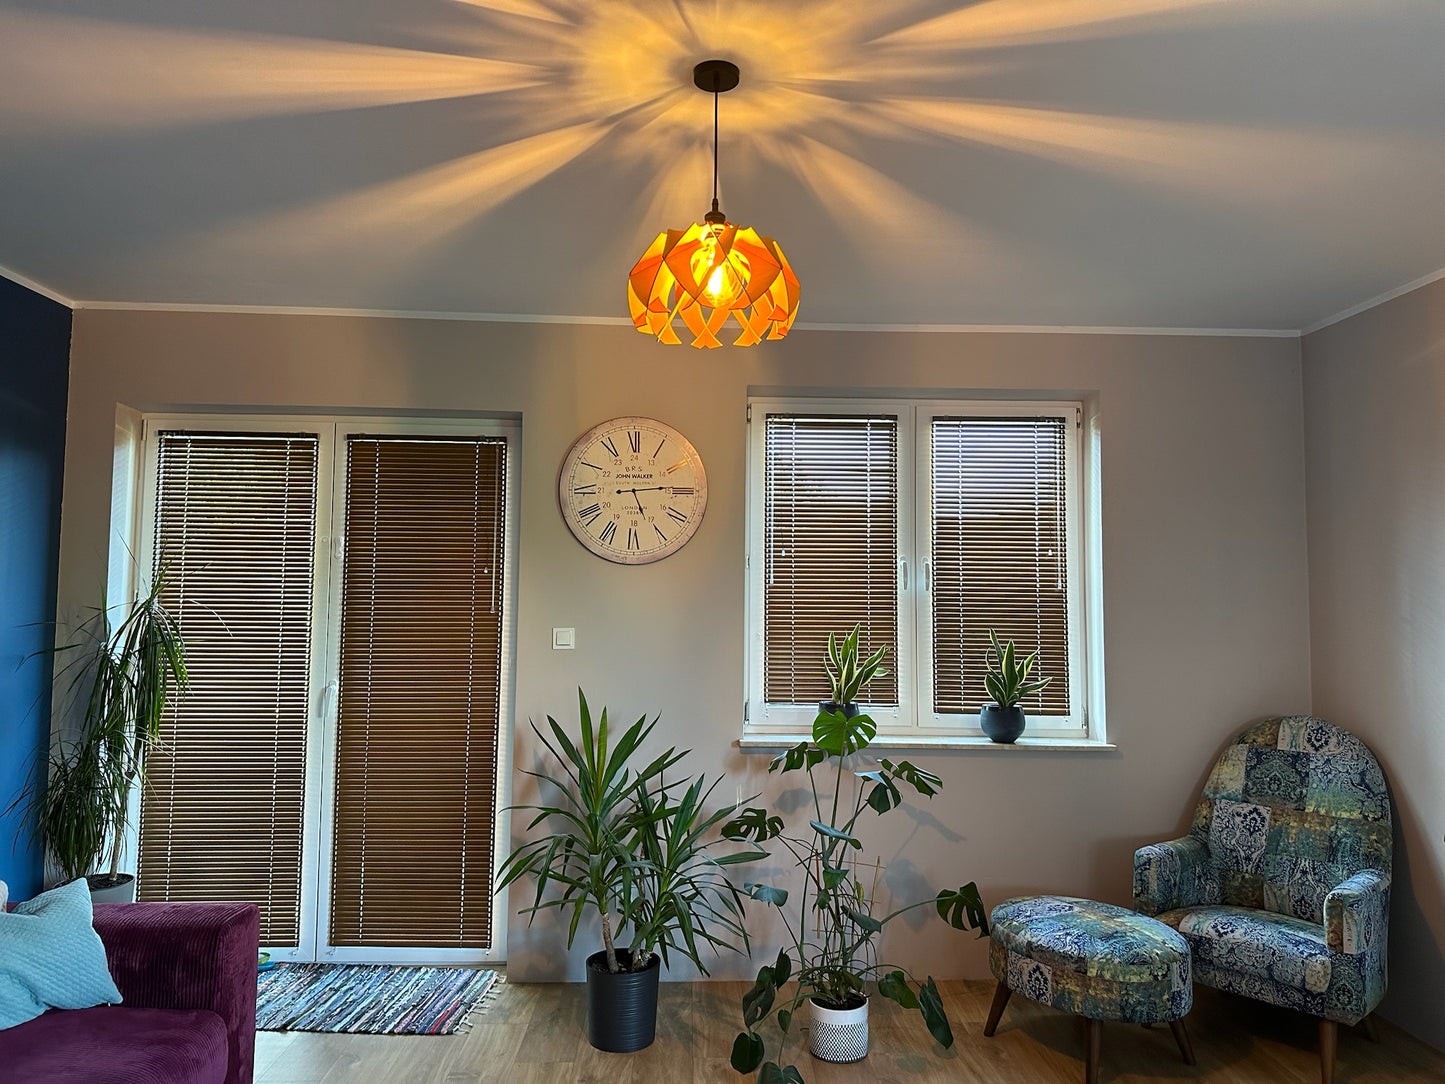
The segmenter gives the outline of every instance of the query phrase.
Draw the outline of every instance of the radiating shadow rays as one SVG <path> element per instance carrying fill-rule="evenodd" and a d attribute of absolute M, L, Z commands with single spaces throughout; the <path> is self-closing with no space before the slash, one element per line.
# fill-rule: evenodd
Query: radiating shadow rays
<path fill-rule="evenodd" d="M 1095 172 L 1107 173 L 1122 181 L 1150 185 L 1165 184 L 1213 202 L 1259 206 L 1261 178 L 1274 175 L 1278 183 L 1266 187 L 1286 202 L 1301 198 L 1296 181 L 1302 168 L 1338 171 L 1370 167 L 1384 150 L 1384 139 L 1295 130 L 1107 116 L 976 101 L 912 98 L 880 100 L 868 109 L 897 128 L 1013 150 Z"/>
<path fill-rule="evenodd" d="M 571 18 L 540 0 L 454 0 L 458 3 L 496 13 L 567 25 L 571 24 Z"/>
<path fill-rule="evenodd" d="M 590 121 L 516 140 L 395 179 L 329 199 L 247 219 L 220 230 L 183 239 L 183 250 L 200 249 L 211 257 L 307 260 L 344 258 L 353 245 L 377 246 L 388 253 L 387 263 L 369 269 L 377 283 L 403 275 L 436 244 L 584 154 L 610 132 L 616 122 Z"/>
<path fill-rule="evenodd" d="M 771 148 L 771 153 L 810 190 L 858 254 L 903 275 L 901 281 L 916 281 L 920 273 L 946 273 L 960 264 L 993 267 L 1012 263 L 1008 245 L 961 221 L 948 211 L 920 197 L 881 172 L 821 141 L 804 137 Z"/>
<path fill-rule="evenodd" d="M 1036 53 L 1005 47 L 1280 18 L 1285 4 L 1231 0 L 980 0 L 940 14 L 949 0 L 862 4 L 810 0 L 784 5 L 756 0 L 453 0 L 439 19 L 435 0 L 398 41 L 426 40 L 481 57 L 340 41 L 154 27 L 12 10 L 0 10 L 0 134 L 10 137 L 114 136 L 145 129 L 164 140 L 186 125 L 207 125 L 212 141 L 225 141 L 228 121 L 278 127 L 302 123 L 304 114 L 416 104 L 416 121 L 429 135 L 446 126 L 449 139 L 418 140 L 390 157 L 326 158 L 308 188 L 294 178 L 243 201 L 221 183 L 202 211 L 210 223 L 225 215 L 227 192 L 237 219 L 185 235 L 152 233 L 156 248 L 140 258 L 183 264 L 187 251 L 248 260 L 253 267 L 290 260 L 321 268 L 354 255 L 379 282 L 405 273 L 445 241 L 470 242 L 473 223 L 585 154 L 601 176 L 637 176 L 633 198 L 614 199 L 578 272 L 626 267 L 658 230 L 698 220 L 710 196 L 712 99 L 691 87 L 690 66 L 705 55 L 727 55 L 743 65 L 744 85 L 721 100 L 722 196 L 730 217 L 788 241 L 785 225 L 762 202 L 735 151 L 752 147 L 792 172 L 859 255 L 890 270 L 898 291 L 921 288 L 934 275 L 970 268 L 1004 269 L 1049 255 L 941 208 L 919 193 L 943 191 L 922 175 L 913 189 L 890 177 L 889 149 L 904 141 L 999 147 L 1101 174 L 1111 182 L 1169 185 L 1205 203 L 1255 203 L 1262 171 L 1289 200 L 1302 164 L 1320 174 L 1350 170 L 1384 144 L 1325 133 L 1089 114 L 963 97 L 984 94 L 990 72 L 1038 62 Z M 334 194 L 357 178 L 356 162 L 395 172 L 422 164 L 416 172 Z M 752 196 L 750 205 L 728 206 L 729 185 Z M 368 114 L 365 134 L 387 130 Z M 255 177 L 238 155 L 235 176 Z M 963 170 L 971 163 L 955 150 L 951 160 Z"/>
<path fill-rule="evenodd" d="M 1236 24 L 1253 20 L 1276 20 L 1281 16 L 1278 6 L 1237 0 L 982 0 L 879 36 L 873 44 L 916 47 L 930 53 L 946 49 L 972 49 L 1081 40 L 1144 32 L 1188 19 L 1194 26 L 1206 22 Z"/>
<path fill-rule="evenodd" d="M 118 128 L 135 129 L 413 102 L 501 92 L 535 85 L 547 78 L 545 69 L 530 63 L 354 43 L 131 26 L 108 21 L 0 10 L 0 118 L 9 134 L 72 133 Z"/>

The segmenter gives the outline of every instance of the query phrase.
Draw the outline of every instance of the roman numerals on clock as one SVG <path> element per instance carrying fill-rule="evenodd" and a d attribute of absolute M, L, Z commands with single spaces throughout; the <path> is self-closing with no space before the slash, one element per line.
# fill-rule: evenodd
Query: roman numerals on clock
<path fill-rule="evenodd" d="M 684 436 L 666 423 L 643 417 L 624 417 L 601 423 L 580 437 L 567 454 L 558 479 L 558 497 L 563 519 L 578 541 L 593 554 L 621 564 L 645 564 L 667 557 L 687 543 L 700 527 L 707 501 L 706 475 L 698 452 Z"/>

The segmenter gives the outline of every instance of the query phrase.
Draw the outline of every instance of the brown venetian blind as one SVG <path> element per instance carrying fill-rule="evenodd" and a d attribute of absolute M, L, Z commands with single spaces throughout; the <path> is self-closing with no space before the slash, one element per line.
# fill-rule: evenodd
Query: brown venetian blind
<path fill-rule="evenodd" d="M 261 909 L 261 943 L 280 947 L 298 944 L 313 585 L 313 552 L 318 442 L 313 435 L 161 432 L 154 535 L 157 566 L 166 568 L 165 604 L 179 618 L 192 685 L 186 698 L 173 703 L 163 722 L 160 745 L 149 758 L 141 808 L 138 899 L 167 901 L 238 900 L 255 902 Z"/>
<path fill-rule="evenodd" d="M 898 422 L 895 416 L 827 416 L 768 414 L 765 421 L 765 604 L 764 691 L 768 703 L 807 703 L 828 699 L 829 687 L 824 665 L 828 633 L 841 637 L 861 623 L 860 654 L 887 645 L 890 660 L 896 659 L 898 628 Z M 889 661 L 889 674 L 868 686 L 868 701 L 877 704 L 897 704 L 896 663 Z"/>
<path fill-rule="evenodd" d="M 493 850 L 502 642 L 505 442 L 497 439 L 435 439 L 358 436 L 347 440 L 347 497 L 330 936 L 331 944 L 484 948 L 491 944 Z"/>
<path fill-rule="evenodd" d="M 932 573 L 935 712 L 976 714 L 988 696 L 983 683 L 984 657 L 990 627 L 1024 654 L 1042 651 L 1034 676 L 1054 678 L 1046 690 L 1022 702 L 1030 716 L 1069 715 L 1066 505 L 1066 419 L 1053 417 L 934 418 L 932 429 Z"/>

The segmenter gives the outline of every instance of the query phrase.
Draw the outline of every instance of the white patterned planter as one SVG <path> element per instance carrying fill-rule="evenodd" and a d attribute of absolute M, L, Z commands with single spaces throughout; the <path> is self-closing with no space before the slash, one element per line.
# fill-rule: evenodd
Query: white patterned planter
<path fill-rule="evenodd" d="M 866 1000 L 858 1008 L 839 1010 L 827 1008 L 810 999 L 810 1023 L 809 1044 L 812 1055 L 821 1060 L 839 1063 L 855 1062 L 865 1057 L 868 1051 L 868 1004 Z"/>

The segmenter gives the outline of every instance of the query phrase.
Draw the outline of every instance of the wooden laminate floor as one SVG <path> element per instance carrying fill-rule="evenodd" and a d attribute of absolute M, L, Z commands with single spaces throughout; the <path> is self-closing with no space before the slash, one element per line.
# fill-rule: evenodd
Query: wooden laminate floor
<path fill-rule="evenodd" d="M 364 1084 L 496 1082 L 523 1084 L 620 1084 L 748 1082 L 729 1068 L 728 1057 L 740 1020 L 741 983 L 662 984 L 657 1041 L 647 1050 L 623 1056 L 591 1049 L 585 1037 L 585 988 L 580 985 L 508 985 L 466 1033 L 441 1038 L 262 1032 L 257 1035 L 257 1084 L 360 1082 Z M 955 1046 L 947 1051 L 932 1041 L 917 1014 L 875 997 L 871 1013 L 871 1052 L 864 1062 L 839 1067 L 812 1060 L 801 1036 L 790 1041 L 789 1053 L 809 1084 L 878 1084 L 976 1081 L 988 1084 L 1082 1084 L 1084 1022 L 1014 996 L 993 1039 L 981 1035 L 994 986 L 990 981 L 952 981 L 939 984 L 955 1030 Z M 1314 1020 L 1197 987 L 1195 1008 L 1187 1020 L 1199 1064 L 1192 1068 L 1181 1061 L 1169 1029 L 1105 1023 L 1103 1030 L 1101 1084 L 1171 1084 L 1175 1082 L 1313 1084 L 1319 1080 Z M 1356 1031 L 1341 1029 L 1336 1084 L 1416 1084 L 1445 1082 L 1445 1056 L 1382 1020 L 1380 1042 L 1374 1044 Z"/>

